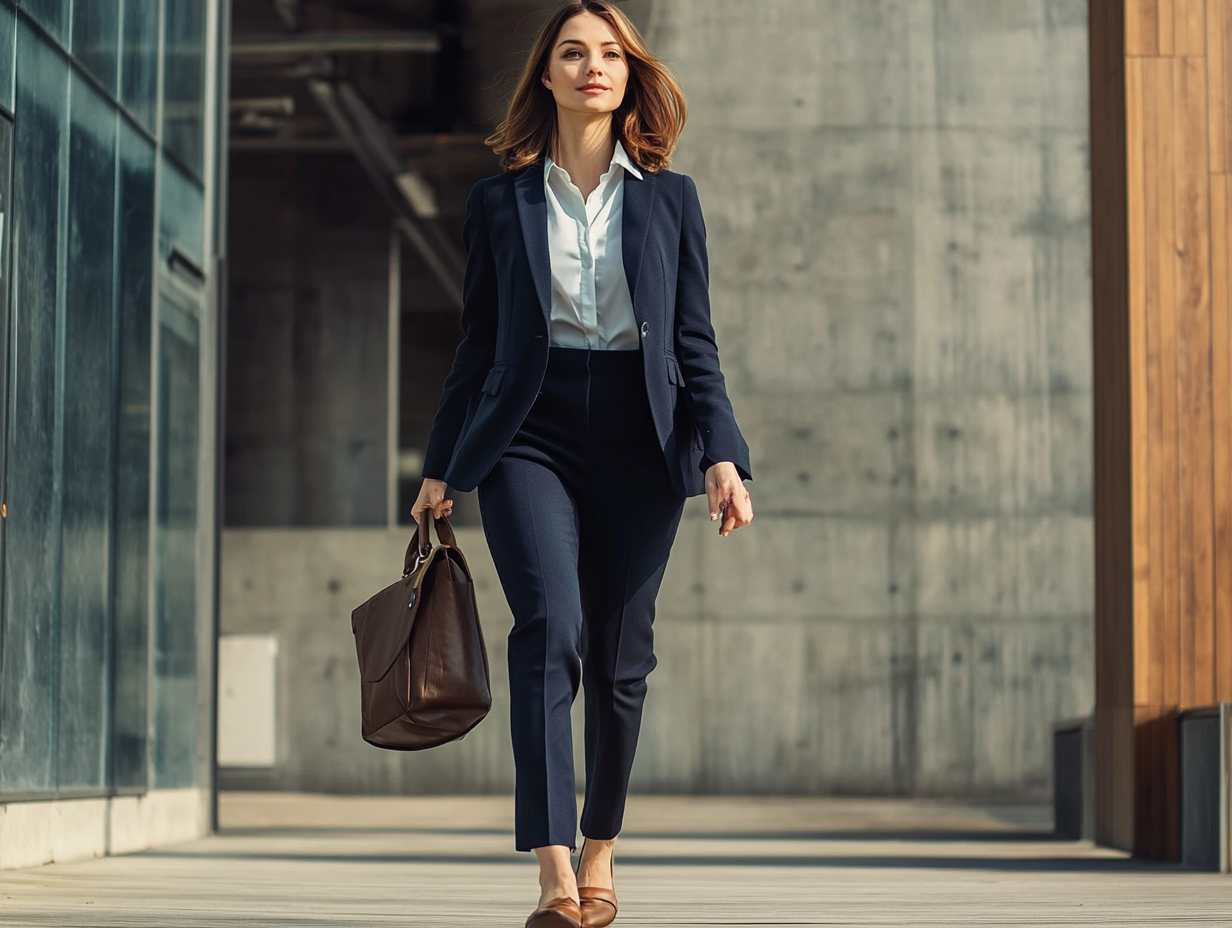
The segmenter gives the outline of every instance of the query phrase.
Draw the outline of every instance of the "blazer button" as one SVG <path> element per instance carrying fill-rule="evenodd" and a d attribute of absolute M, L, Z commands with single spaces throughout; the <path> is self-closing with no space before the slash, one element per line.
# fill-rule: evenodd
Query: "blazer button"
<path fill-rule="evenodd" d="M 641 336 L 646 337 L 648 333 L 648 322 L 643 322 L 641 328 Z"/>

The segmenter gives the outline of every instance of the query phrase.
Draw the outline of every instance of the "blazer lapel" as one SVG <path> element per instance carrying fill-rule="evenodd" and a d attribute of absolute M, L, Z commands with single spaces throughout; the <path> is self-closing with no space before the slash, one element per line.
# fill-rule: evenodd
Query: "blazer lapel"
<path fill-rule="evenodd" d="M 656 174 L 643 170 L 641 180 L 626 172 L 624 180 L 622 235 L 622 256 L 630 294 L 637 320 L 642 322 L 637 295 L 637 286 L 656 194 Z"/>
<path fill-rule="evenodd" d="M 543 180 L 543 162 L 538 161 L 521 170 L 514 180 L 515 196 L 527 255 L 535 288 L 546 323 L 550 325 L 551 289 L 551 271 L 547 233 L 547 212 Z"/>

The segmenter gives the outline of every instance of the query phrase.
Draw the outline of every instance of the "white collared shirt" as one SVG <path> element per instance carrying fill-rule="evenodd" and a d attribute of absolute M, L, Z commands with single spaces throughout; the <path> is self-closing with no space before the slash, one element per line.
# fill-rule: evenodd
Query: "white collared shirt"
<path fill-rule="evenodd" d="M 617 140 L 610 165 L 586 200 L 565 170 L 546 155 L 544 169 L 548 240 L 552 282 L 549 345 L 561 347 L 601 349 L 638 349 L 640 339 L 623 262 L 622 235 L 624 176 L 626 170 L 640 180 L 642 176 Z"/>

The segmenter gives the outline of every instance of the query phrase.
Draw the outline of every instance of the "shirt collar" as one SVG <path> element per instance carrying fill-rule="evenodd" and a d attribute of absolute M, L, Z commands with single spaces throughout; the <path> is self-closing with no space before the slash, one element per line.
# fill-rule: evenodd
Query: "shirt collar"
<path fill-rule="evenodd" d="M 614 151 L 609 167 L 619 165 L 639 180 L 643 179 L 643 175 L 628 155 L 620 141 L 616 139 Z M 549 175 L 553 167 L 558 167 L 549 154 L 545 154 L 544 163 L 544 170 L 545 178 Z"/>
<path fill-rule="evenodd" d="M 618 139 L 615 144 L 615 148 L 612 160 L 612 164 L 619 164 L 628 172 L 638 179 L 643 179 L 642 173 L 633 162 L 626 152 L 621 142 Z"/>

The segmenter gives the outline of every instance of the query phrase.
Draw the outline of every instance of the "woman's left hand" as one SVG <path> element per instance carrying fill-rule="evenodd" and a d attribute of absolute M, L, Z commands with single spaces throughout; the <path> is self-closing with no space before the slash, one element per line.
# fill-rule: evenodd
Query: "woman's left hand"
<path fill-rule="evenodd" d="M 716 462 L 706 470 L 705 483 L 711 521 L 720 521 L 719 536 L 726 537 L 732 530 L 749 524 L 753 517 L 751 499 L 733 462 Z"/>

